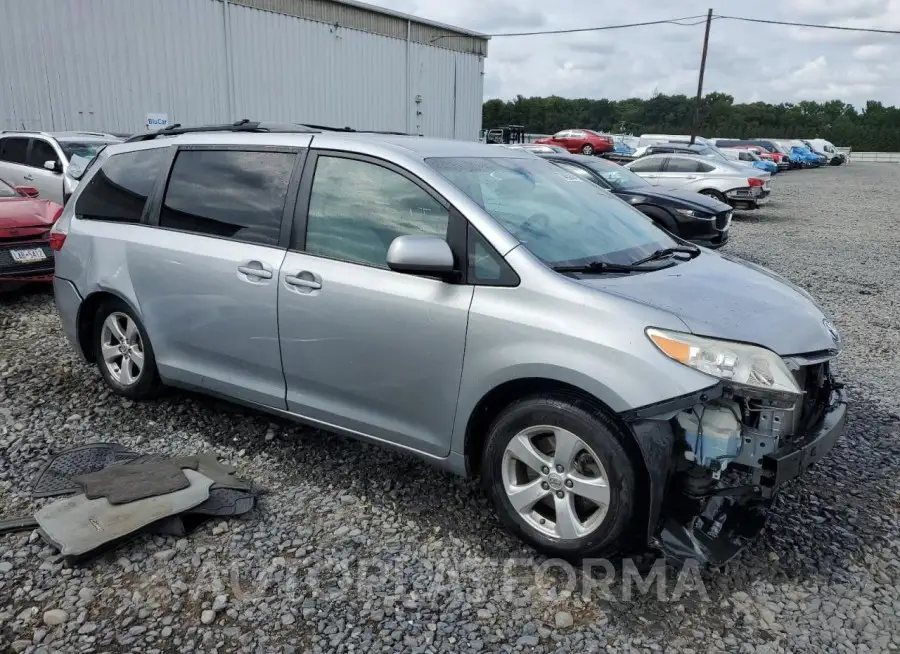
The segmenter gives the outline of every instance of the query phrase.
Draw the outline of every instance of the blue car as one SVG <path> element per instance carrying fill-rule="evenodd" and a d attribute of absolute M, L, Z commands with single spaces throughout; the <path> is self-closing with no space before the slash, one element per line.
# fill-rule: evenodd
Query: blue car
<path fill-rule="evenodd" d="M 758 160 L 754 160 L 752 164 L 754 168 L 755 167 L 770 173 L 774 175 L 778 172 L 778 168 L 777 164 L 773 161 L 769 160 L 764 160 L 760 159 Z"/>
<path fill-rule="evenodd" d="M 817 167 L 821 165 L 822 161 L 822 157 L 816 153 L 812 152 L 808 147 L 792 146 L 791 151 L 791 158 L 796 157 L 803 167 Z"/>

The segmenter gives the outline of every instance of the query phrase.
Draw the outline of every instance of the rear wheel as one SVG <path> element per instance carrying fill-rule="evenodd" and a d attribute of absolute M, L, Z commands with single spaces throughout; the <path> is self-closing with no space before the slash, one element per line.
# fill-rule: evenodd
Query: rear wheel
<path fill-rule="evenodd" d="M 585 155 L 592 155 L 594 151 L 594 147 L 590 144 L 586 144 L 581 148 L 581 152 Z"/>
<path fill-rule="evenodd" d="M 622 543 L 634 514 L 635 469 L 622 443 L 624 436 L 613 421 L 591 404 L 581 399 L 551 395 L 540 395 L 517 401 L 505 409 L 491 426 L 482 463 L 482 478 L 500 519 L 518 537 L 548 555 L 574 558 L 614 553 Z"/>
<path fill-rule="evenodd" d="M 101 374 L 108 385 L 116 394 L 133 399 L 147 399 L 157 394 L 161 386 L 150 341 L 143 326 L 130 308 L 122 300 L 114 299 L 105 302 L 98 308 L 94 323 L 94 352 Z"/>

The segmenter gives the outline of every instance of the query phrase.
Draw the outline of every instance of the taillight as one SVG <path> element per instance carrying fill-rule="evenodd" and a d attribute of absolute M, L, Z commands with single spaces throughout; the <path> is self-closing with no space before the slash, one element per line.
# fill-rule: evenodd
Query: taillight
<path fill-rule="evenodd" d="M 765 182 L 763 179 L 754 177 L 750 177 L 752 178 L 748 178 L 748 183 L 750 187 L 760 187 L 764 186 Z"/>
<path fill-rule="evenodd" d="M 62 249 L 66 240 L 68 225 L 61 224 L 60 219 L 64 209 L 61 206 L 54 215 L 53 225 L 50 231 L 49 240 L 49 244 L 52 250 L 57 251 Z"/>

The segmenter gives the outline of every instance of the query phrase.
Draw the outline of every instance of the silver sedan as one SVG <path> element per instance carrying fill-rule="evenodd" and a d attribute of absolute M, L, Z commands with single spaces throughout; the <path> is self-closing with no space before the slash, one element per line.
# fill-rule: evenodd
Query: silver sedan
<path fill-rule="evenodd" d="M 729 204 L 736 209 L 756 209 L 768 201 L 770 174 L 764 171 L 713 158 L 685 154 L 667 153 L 642 157 L 624 166 L 656 186 L 693 191 L 712 197 Z"/>

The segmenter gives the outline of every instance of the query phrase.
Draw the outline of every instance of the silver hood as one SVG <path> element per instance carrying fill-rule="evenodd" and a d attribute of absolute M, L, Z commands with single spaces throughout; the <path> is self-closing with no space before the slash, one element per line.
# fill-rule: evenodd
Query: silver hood
<path fill-rule="evenodd" d="M 840 338 L 825 314 L 808 293 L 776 274 L 760 266 L 735 258 L 704 251 L 694 259 L 663 270 L 618 277 L 588 277 L 582 282 L 594 288 L 670 312 L 680 318 L 691 332 L 700 335 L 761 345 L 783 356 L 840 349 Z"/>

